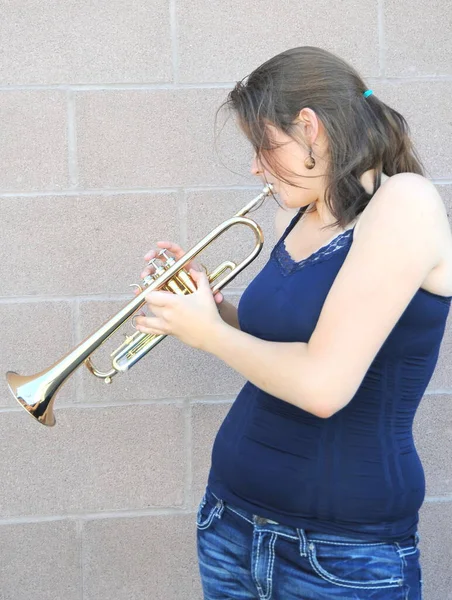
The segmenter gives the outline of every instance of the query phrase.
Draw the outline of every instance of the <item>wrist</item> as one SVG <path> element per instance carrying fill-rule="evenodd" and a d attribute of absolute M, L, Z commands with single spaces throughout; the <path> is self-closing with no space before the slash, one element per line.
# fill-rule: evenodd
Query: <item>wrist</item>
<path fill-rule="evenodd" d="M 202 350 L 210 353 L 215 354 L 219 344 L 221 344 L 221 340 L 227 335 L 227 331 L 230 327 L 220 316 L 215 323 L 213 327 L 209 328 L 208 334 L 206 336 L 201 348 Z"/>

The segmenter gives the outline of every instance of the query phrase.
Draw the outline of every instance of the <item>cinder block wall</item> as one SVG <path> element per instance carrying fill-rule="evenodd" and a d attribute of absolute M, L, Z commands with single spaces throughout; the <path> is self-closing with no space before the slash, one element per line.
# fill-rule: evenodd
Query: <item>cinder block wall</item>
<path fill-rule="evenodd" d="M 188 248 L 261 191 L 249 172 L 250 148 L 228 121 L 214 146 L 214 113 L 233 84 L 270 56 L 295 45 L 318 45 L 335 51 L 358 68 L 377 95 L 405 114 L 431 177 L 449 208 L 452 201 L 452 181 L 450 100 L 452 92 L 451 4 L 445 0 L 427 7 L 420 1 L 309 2 L 168 0 L 34 2 L 18 0 L 1 4 L 0 25 L 0 192 L 1 214 L 0 367 L 31 375 L 49 366 L 97 328 L 132 297 L 129 284 L 139 281 L 144 255 L 160 238 L 177 241 Z M 167 339 L 131 370 L 107 386 L 80 369 L 58 393 L 55 410 L 58 424 L 51 430 L 33 422 L 9 395 L 2 375 L 0 382 L 0 599 L 6 600 L 193 600 L 201 598 L 195 553 L 195 512 L 205 484 L 213 435 L 244 380 L 214 358 Z M 427 600 L 452 599 L 452 557 L 451 328 L 449 322 L 436 371 L 422 403 L 415 424 L 416 441 L 427 472 L 427 497 L 421 516 L 421 550 Z M 228 289 L 227 296 L 236 303 L 248 280 L 261 268 L 275 240 L 272 225 L 275 205 L 271 199 L 256 215 L 266 234 L 266 248 L 256 262 Z M 253 243 L 242 231 L 220 241 L 207 257 L 213 267 L 221 260 L 245 257 Z M 117 335 L 95 355 L 100 368 L 109 368 L 108 353 L 124 339 Z"/>

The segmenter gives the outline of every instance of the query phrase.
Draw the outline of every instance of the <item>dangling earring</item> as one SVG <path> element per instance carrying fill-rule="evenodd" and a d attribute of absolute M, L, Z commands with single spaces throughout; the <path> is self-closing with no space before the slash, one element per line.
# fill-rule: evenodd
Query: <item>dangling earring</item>
<path fill-rule="evenodd" d="M 312 149 L 310 149 L 309 154 L 309 156 L 305 159 L 304 164 L 307 169 L 313 169 L 315 166 L 315 160 L 312 156 Z"/>

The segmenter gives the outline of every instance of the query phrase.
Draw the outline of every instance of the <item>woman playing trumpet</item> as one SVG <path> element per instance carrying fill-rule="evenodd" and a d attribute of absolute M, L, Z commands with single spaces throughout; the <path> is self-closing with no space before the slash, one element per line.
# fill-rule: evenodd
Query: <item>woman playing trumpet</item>
<path fill-rule="evenodd" d="M 370 91 L 354 68 L 330 52 L 310 46 L 290 49 L 265 62 L 230 91 L 227 101 L 255 152 L 251 170 L 264 183 L 271 183 L 281 204 L 276 217 L 277 242 L 267 263 L 244 291 L 237 310 L 219 292 L 213 297 L 207 277 L 202 271 L 191 271 L 198 290 L 184 297 L 161 291 L 150 292 L 146 302 L 153 315 L 134 319 L 141 332 L 172 335 L 184 343 L 215 355 L 247 379 L 216 435 L 206 491 L 198 510 L 197 527 L 199 564 L 205 600 L 311 600 L 324 599 L 421 600 L 418 516 L 426 492 L 423 471 L 413 440 L 411 423 L 434 370 L 452 298 L 452 244 L 446 209 L 435 187 L 426 177 L 411 142 L 405 119 Z M 158 242 L 178 259 L 185 253 L 173 242 Z"/>

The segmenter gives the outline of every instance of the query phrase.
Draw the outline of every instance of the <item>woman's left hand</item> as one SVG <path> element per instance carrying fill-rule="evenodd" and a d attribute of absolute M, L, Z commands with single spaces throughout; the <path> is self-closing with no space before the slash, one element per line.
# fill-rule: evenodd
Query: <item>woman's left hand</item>
<path fill-rule="evenodd" d="M 209 341 L 225 323 L 219 314 L 207 276 L 204 272 L 191 269 L 190 274 L 195 282 L 197 290 L 187 295 L 181 295 L 166 291 L 151 291 L 146 297 L 147 307 L 155 317 L 138 316 L 134 319 L 137 330 L 145 333 L 171 335 L 188 345 L 198 349 L 205 350 Z"/>

